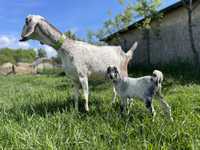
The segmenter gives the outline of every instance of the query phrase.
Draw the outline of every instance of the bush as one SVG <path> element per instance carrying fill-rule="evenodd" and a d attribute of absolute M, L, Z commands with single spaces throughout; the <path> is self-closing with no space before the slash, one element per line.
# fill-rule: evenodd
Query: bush
<path fill-rule="evenodd" d="M 36 56 L 36 52 L 32 49 L 13 49 L 7 48 L 3 48 L 1 49 L 0 50 L 0 65 L 7 62 L 10 62 L 14 64 L 18 62 L 24 62 L 31 63 L 35 60 Z"/>
<path fill-rule="evenodd" d="M 61 76 L 65 75 L 63 68 L 51 68 L 53 69 L 47 68 L 43 68 L 45 69 L 38 69 L 37 72 L 38 73 L 42 75 L 57 75 Z"/>

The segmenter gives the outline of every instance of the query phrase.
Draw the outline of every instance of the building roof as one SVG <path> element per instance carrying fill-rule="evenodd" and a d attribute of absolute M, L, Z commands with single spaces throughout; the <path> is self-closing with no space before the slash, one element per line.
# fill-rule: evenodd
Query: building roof
<path fill-rule="evenodd" d="M 144 18 L 141 19 L 135 22 L 129 26 L 114 33 L 100 40 L 103 41 L 108 41 L 110 40 L 118 34 L 121 34 L 134 29 L 137 28 L 137 25 L 144 21 Z M 178 1 L 180 2 L 177 2 L 159 11 L 159 13 L 161 13 L 165 14 L 171 12 L 176 9 L 183 6 L 183 5 L 182 1 Z"/>

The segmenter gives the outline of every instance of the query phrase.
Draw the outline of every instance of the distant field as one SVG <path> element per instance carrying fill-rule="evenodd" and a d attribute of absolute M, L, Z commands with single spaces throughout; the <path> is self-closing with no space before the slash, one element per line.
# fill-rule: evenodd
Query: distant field
<path fill-rule="evenodd" d="M 157 113 L 155 122 L 152 122 L 151 118 L 144 106 L 142 102 L 137 101 L 131 107 L 129 115 L 121 116 L 119 112 L 119 102 L 114 106 L 110 106 L 112 92 L 111 87 L 108 83 L 98 83 L 93 81 L 90 85 L 90 101 L 89 105 L 91 110 L 88 114 L 83 111 L 83 97 L 80 101 L 80 112 L 76 113 L 73 106 L 73 101 L 70 97 L 71 87 L 71 82 L 65 77 L 51 76 L 44 75 L 40 76 L 0 76 L 0 149 L 55 149 L 59 150 L 70 149 L 134 149 L 154 149 L 169 149 L 173 150 L 178 149 L 192 149 L 196 150 L 200 149 L 200 85 L 198 81 L 184 80 L 184 76 L 177 76 L 175 77 L 167 75 L 164 84 L 164 90 L 165 98 L 171 106 L 174 119 L 174 123 L 169 122 L 164 116 L 156 100 L 154 102 Z M 140 74 L 134 74 L 135 77 Z"/>

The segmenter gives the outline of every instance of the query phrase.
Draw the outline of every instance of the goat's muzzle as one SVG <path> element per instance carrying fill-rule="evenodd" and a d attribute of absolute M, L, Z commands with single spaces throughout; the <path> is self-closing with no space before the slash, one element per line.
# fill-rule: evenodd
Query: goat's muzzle
<path fill-rule="evenodd" d="M 23 37 L 18 41 L 23 42 L 28 40 L 28 38 L 27 37 Z"/>

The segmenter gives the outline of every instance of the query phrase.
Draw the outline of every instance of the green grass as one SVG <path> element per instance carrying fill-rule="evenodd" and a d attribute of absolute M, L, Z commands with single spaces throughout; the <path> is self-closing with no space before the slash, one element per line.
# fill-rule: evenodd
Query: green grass
<path fill-rule="evenodd" d="M 111 85 L 108 83 L 91 82 L 90 87 L 91 92 L 89 104 L 90 110 L 89 114 L 83 111 L 83 98 L 79 99 L 80 110 L 78 113 L 74 111 L 73 100 L 70 98 L 72 89 L 71 82 L 65 77 L 41 75 L 43 76 L 0 76 L 0 149 L 56 149 L 60 150 L 69 149 L 140 149 L 164 149 L 169 149 L 173 150 L 178 149 L 200 149 L 200 88 L 199 81 L 189 74 L 173 73 L 170 74 L 164 71 L 165 76 L 164 89 L 164 94 L 167 101 L 171 106 L 174 119 L 173 123 L 169 122 L 163 114 L 156 99 L 154 99 L 155 108 L 157 112 L 155 122 L 152 122 L 151 116 L 149 115 L 142 102 L 137 101 L 131 106 L 129 115 L 121 116 L 119 112 L 119 101 L 114 106 L 110 106 L 112 94 Z M 136 76 L 147 74 L 143 72 L 138 72 L 131 75 Z"/>

